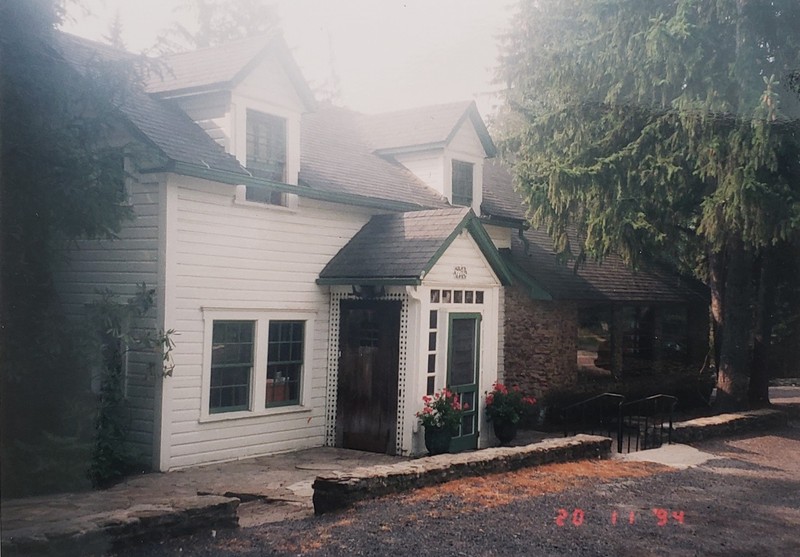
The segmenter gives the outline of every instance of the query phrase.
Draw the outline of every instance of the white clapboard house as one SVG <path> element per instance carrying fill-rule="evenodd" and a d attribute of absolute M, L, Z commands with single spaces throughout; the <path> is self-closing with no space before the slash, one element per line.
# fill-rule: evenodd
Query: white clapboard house
<path fill-rule="evenodd" d="M 146 84 L 126 92 L 120 103 L 126 149 L 126 191 L 135 214 L 114 241 L 80 241 L 57 280 L 67 309 L 78 315 L 100 287 L 130 295 L 142 281 L 157 291 L 157 309 L 140 326 L 157 330 L 174 330 L 173 373 L 165 377 L 153 372 L 153 354 L 129 353 L 126 365 L 126 394 L 131 414 L 130 440 L 161 470 L 327 445 L 402 455 L 420 454 L 424 444 L 415 413 L 422 408 L 422 396 L 448 386 L 470 406 L 452 448 L 467 449 L 493 444 L 483 413 L 482 395 L 503 374 L 505 343 L 504 302 L 512 281 L 533 305 L 559 303 L 535 281 L 535 269 L 527 262 L 528 273 L 513 261 L 512 248 L 527 257 L 517 235 L 524 227 L 524 211 L 508 179 L 494 190 L 483 187 L 496 150 L 474 103 L 468 102 L 369 116 L 338 108 L 318 106 L 281 38 L 259 37 L 208 49 L 163 57 L 147 75 Z M 62 57 L 79 69 L 98 60 L 125 60 L 127 55 L 75 37 L 62 36 Z M 562 320 L 578 320 L 571 308 Z"/>

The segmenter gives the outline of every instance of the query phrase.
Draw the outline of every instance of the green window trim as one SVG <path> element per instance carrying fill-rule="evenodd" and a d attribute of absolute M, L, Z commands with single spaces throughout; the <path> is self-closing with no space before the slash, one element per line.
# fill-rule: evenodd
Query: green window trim
<path fill-rule="evenodd" d="M 478 389 L 480 374 L 480 351 L 482 314 L 474 312 L 466 312 L 462 313 L 450 313 L 448 317 L 447 378 L 448 389 L 458 394 L 462 403 L 466 402 L 470 403 L 470 409 L 465 411 L 458 434 L 452 438 L 450 451 L 468 450 L 477 448 L 477 441 L 479 433 L 478 413 L 480 400 Z M 473 322 L 472 353 L 472 372 L 471 383 L 461 382 L 453 385 L 454 373 L 454 366 L 457 347 L 453 335 L 457 328 L 454 323 L 468 321 Z"/>

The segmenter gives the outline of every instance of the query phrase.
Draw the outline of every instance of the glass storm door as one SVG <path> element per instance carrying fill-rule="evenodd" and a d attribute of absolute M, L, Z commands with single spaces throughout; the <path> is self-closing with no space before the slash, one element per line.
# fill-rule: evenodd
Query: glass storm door
<path fill-rule="evenodd" d="M 448 388 L 460 397 L 462 405 L 468 405 L 468 409 L 464 414 L 459 430 L 451 442 L 450 451 L 457 451 L 477 448 L 478 427 L 478 394 L 477 390 L 479 373 L 480 337 L 480 314 L 474 313 L 454 313 L 449 316 L 448 363 Z"/>

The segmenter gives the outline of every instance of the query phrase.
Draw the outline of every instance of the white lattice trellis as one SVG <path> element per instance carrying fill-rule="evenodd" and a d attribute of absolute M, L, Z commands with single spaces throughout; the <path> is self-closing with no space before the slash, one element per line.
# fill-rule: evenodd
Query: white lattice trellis
<path fill-rule="evenodd" d="M 341 300 L 360 299 L 350 293 L 332 292 L 330 302 L 329 339 L 326 408 L 326 446 L 334 446 L 336 441 L 336 416 L 337 408 L 340 324 L 341 312 Z M 401 302 L 398 379 L 398 409 L 396 433 L 396 454 L 403 454 L 403 439 L 405 416 L 405 400 L 407 381 L 409 302 L 407 294 L 403 293 L 390 293 L 375 299 L 379 300 L 395 300 Z"/>

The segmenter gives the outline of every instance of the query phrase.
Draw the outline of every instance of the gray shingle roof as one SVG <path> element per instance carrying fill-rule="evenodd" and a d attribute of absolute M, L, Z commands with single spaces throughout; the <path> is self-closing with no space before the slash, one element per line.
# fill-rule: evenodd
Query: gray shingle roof
<path fill-rule="evenodd" d="M 464 101 L 371 115 L 362 115 L 361 124 L 365 139 L 379 152 L 402 151 L 410 148 L 426 146 L 444 146 L 457 131 L 460 123 L 469 118 L 474 125 L 488 157 L 494 156 L 496 149 L 473 101 Z"/>
<path fill-rule="evenodd" d="M 301 160 L 300 183 L 317 190 L 346 193 L 387 200 L 416 203 L 422 208 L 447 207 L 447 202 L 440 194 L 422 182 L 402 165 L 375 155 L 363 135 L 362 130 L 358 124 L 360 115 L 347 109 L 337 108 L 326 108 L 303 116 L 301 135 Z"/>
<path fill-rule="evenodd" d="M 141 86 L 131 83 L 121 92 L 117 101 L 118 107 L 145 139 L 171 160 L 202 166 L 212 169 L 248 175 L 239 163 L 201 129 L 189 116 L 172 104 L 156 100 L 148 95 Z M 131 70 L 135 70 L 141 58 L 97 43 L 63 33 L 58 35 L 58 47 L 64 59 L 83 75 L 91 69 L 107 63 L 131 64 Z"/>
<path fill-rule="evenodd" d="M 151 93 L 169 92 L 226 85 L 234 81 L 251 62 L 266 49 L 272 39 L 268 36 L 257 36 L 234 41 L 223 45 L 179 53 L 165 55 L 159 58 L 162 64 L 161 71 L 151 72 L 147 77 L 146 89 Z"/>
<path fill-rule="evenodd" d="M 420 281 L 452 234 L 457 231 L 471 212 L 468 208 L 461 207 L 447 209 L 378 215 L 373 217 L 342 249 L 324 268 L 320 275 L 321 281 L 359 284 L 359 280 L 383 280 L 409 284 Z"/>
<path fill-rule="evenodd" d="M 503 256 L 508 264 L 522 270 L 555 300 L 570 300 L 592 302 L 641 303 L 706 302 L 702 289 L 680 277 L 653 269 L 634 271 L 618 256 L 611 256 L 600 262 L 592 260 L 586 261 L 575 270 L 574 262 L 560 263 L 552 249 L 552 241 L 546 232 L 541 230 L 526 230 L 524 236 L 528 243 L 527 248 L 520 238 L 513 236 L 511 250 L 504 250 Z"/>
<path fill-rule="evenodd" d="M 146 88 L 149 93 L 165 96 L 232 87 L 266 56 L 276 56 L 282 65 L 308 110 L 312 110 L 315 106 L 314 97 L 288 49 L 283 37 L 278 33 L 251 37 L 208 48 L 162 56 L 159 60 L 159 64 L 148 73 Z"/>
<path fill-rule="evenodd" d="M 483 167 L 483 198 L 481 208 L 482 214 L 498 217 L 519 220 L 525 220 L 526 210 L 522 198 L 514 189 L 512 176 L 507 167 L 498 159 L 485 160 Z"/>
<path fill-rule="evenodd" d="M 554 253 L 552 240 L 545 231 L 532 229 L 523 232 L 527 245 L 516 235 L 512 236 L 511 250 L 504 250 L 503 257 L 509 265 L 523 272 L 554 299 L 563 300 L 646 303 L 700 301 L 705 294 L 696 285 L 675 275 L 651 269 L 635 271 L 628 267 L 620 257 L 612 255 L 601 262 L 590 260 L 585 262 L 575 270 L 573 262 L 562 263 L 558 261 Z M 484 185 L 482 210 L 484 214 L 505 218 L 524 220 L 526 211 L 521 195 L 514 190 L 512 174 L 500 160 L 492 160 L 484 163 Z"/>

